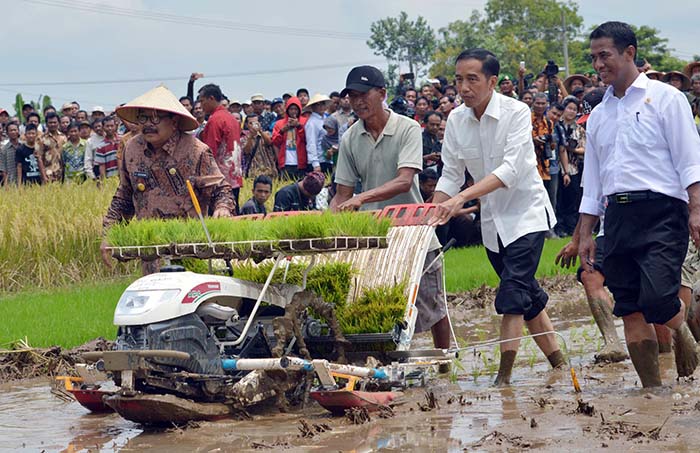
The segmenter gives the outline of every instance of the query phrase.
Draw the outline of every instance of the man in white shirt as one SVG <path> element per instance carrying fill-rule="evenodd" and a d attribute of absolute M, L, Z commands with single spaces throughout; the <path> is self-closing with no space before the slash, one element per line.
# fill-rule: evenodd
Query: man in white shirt
<path fill-rule="evenodd" d="M 456 59 L 456 83 L 464 104 L 453 110 L 448 119 L 442 148 L 443 174 L 438 182 L 433 200 L 438 206 L 431 223 L 435 225 L 444 224 L 469 201 L 479 198 L 481 202 L 481 230 L 488 257 L 500 280 L 495 302 L 496 311 L 503 316 L 501 327 L 501 338 L 505 340 L 521 337 L 524 322 L 532 334 L 553 331 L 553 326 L 545 311 L 548 296 L 536 281 L 535 274 L 544 243 L 545 233 L 554 226 L 555 216 L 537 169 L 531 131 L 530 111 L 526 104 L 495 92 L 500 66 L 495 56 L 482 48 L 463 51 Z M 501 360 L 496 385 L 508 385 L 520 340 L 513 340 L 501 344 Z M 536 342 L 554 368 L 564 365 L 565 361 L 553 333 L 535 337 Z M 466 168 L 476 183 L 460 193 Z"/>
<path fill-rule="evenodd" d="M 325 112 L 330 99 L 329 97 L 321 94 L 315 94 L 302 110 L 305 112 L 311 112 L 304 127 L 306 142 L 306 147 L 309 158 L 309 163 L 312 167 L 314 171 L 323 171 L 328 173 L 332 173 L 332 164 L 328 167 L 328 159 L 325 158 L 321 145 L 322 134 L 324 133 L 323 125 Z"/>
<path fill-rule="evenodd" d="M 605 212 L 605 252 L 603 264 L 607 284 L 615 299 L 614 314 L 623 318 L 628 351 L 643 387 L 661 386 L 661 379 L 658 364 L 659 345 L 652 323 L 664 324 L 674 331 L 674 352 L 679 377 L 691 376 L 698 363 L 695 342 L 685 320 L 686 308 L 678 297 L 682 265 L 687 249 L 689 231 L 696 245 L 700 241 L 700 138 L 696 132 L 687 100 L 681 92 L 638 72 L 635 63 L 637 40 L 629 25 L 619 22 L 607 22 L 596 28 L 590 35 L 590 49 L 593 65 L 608 88 L 602 102 L 592 112 L 587 123 L 587 136 L 584 166 L 584 193 L 580 208 L 581 228 L 579 255 L 586 271 L 593 272 L 596 248 L 591 234 L 598 217 Z M 603 197 L 607 198 L 607 208 L 602 204 Z"/>

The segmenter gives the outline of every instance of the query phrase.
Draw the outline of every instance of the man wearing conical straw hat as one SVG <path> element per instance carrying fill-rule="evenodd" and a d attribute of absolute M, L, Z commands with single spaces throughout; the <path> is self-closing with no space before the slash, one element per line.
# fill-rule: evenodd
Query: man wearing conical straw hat
<path fill-rule="evenodd" d="M 231 217 L 235 208 L 230 185 L 221 174 L 209 147 L 186 132 L 198 128 L 198 122 L 180 103 L 173 93 L 163 86 L 159 86 L 115 110 L 117 115 L 124 120 L 139 125 L 142 131 L 126 144 L 120 165 L 120 183 L 103 222 L 105 232 L 113 223 L 134 218 L 177 218 L 198 217 L 188 192 L 186 181 L 190 179 L 202 209 L 205 214 L 212 208 L 214 217 Z M 102 253 L 104 264 L 110 265 L 109 254 L 103 242 Z M 144 273 L 157 270 L 157 262 L 147 270 L 144 266 Z"/>

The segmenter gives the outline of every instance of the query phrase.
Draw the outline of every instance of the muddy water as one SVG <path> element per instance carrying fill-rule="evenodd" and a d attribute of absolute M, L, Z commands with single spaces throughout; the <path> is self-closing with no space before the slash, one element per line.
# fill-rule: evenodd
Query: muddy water
<path fill-rule="evenodd" d="M 194 451 L 209 452 L 277 450 L 297 451 L 517 451 L 528 449 L 543 451 L 595 451 L 600 449 L 654 451 L 698 451 L 700 442 L 700 390 L 694 382 L 676 382 L 672 354 L 662 356 L 664 388 L 650 394 L 639 389 L 630 361 L 612 365 L 592 365 L 592 356 L 602 344 L 578 287 L 553 294 L 549 311 L 556 329 L 564 335 L 570 358 L 583 388 L 581 395 L 574 395 L 568 371 L 551 371 L 532 340 L 524 341 L 520 349 L 512 386 L 506 390 L 490 387 L 497 364 L 497 348 L 466 349 L 460 359 L 461 367 L 455 377 L 432 380 L 427 389 L 417 388 L 406 392 L 404 403 L 395 408 L 396 416 L 388 419 L 376 419 L 363 425 L 352 425 L 345 419 L 331 417 L 317 406 L 283 415 L 272 409 L 262 409 L 252 414 L 253 420 L 226 420 L 202 424 L 196 429 L 160 431 L 146 430 L 115 415 L 92 415 L 76 403 L 65 403 L 51 395 L 46 379 L 0 387 L 0 451 Z M 471 344 L 497 336 L 499 320 L 491 308 L 466 310 L 456 306 L 452 311 L 459 340 Z M 331 429 L 309 438 L 300 437 L 298 428 L 302 421 Z M 426 390 L 433 391 L 441 407 L 426 411 L 418 409 Z M 592 416 L 576 413 L 578 398 L 594 407 Z M 416 339 L 416 347 L 429 347 L 430 341 L 425 335 Z"/>

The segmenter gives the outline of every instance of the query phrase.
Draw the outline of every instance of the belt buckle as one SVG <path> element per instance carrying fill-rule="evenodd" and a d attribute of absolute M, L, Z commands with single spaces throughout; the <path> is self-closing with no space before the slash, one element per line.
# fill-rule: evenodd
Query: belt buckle
<path fill-rule="evenodd" d="M 621 194 L 617 194 L 615 198 L 616 202 L 619 204 L 625 204 L 630 202 L 630 194 L 628 193 L 623 193 Z"/>

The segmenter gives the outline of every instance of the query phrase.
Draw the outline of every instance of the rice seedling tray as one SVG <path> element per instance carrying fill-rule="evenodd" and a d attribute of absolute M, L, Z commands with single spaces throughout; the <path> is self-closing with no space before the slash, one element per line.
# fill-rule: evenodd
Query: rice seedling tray
<path fill-rule="evenodd" d="M 241 260 L 251 258 L 257 261 L 271 257 L 280 252 L 292 255 L 297 255 L 365 249 L 373 249 L 388 248 L 387 236 L 369 236 L 367 237 L 334 237 L 289 239 L 237 241 L 206 243 L 189 243 L 181 244 L 175 243 L 158 245 L 136 246 L 112 246 L 108 248 L 115 259 L 122 261 L 139 259 L 147 261 L 162 258 L 236 259 Z"/>

